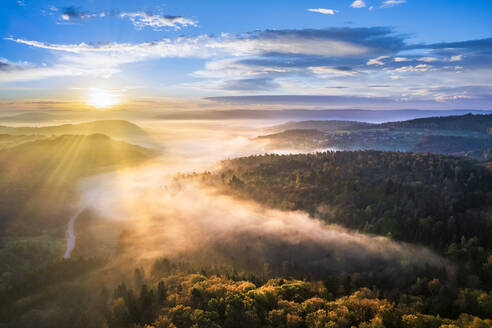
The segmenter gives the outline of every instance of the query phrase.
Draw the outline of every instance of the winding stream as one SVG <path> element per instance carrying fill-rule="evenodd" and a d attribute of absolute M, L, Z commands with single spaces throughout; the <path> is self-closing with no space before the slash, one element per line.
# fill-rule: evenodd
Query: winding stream
<path fill-rule="evenodd" d="M 67 245 L 66 250 L 64 254 L 64 259 L 68 259 L 71 257 L 71 253 L 75 247 L 76 239 L 75 233 L 74 230 L 74 225 L 76 220 L 81 213 L 85 208 L 86 207 L 82 207 L 70 218 L 68 226 L 66 232 Z"/>

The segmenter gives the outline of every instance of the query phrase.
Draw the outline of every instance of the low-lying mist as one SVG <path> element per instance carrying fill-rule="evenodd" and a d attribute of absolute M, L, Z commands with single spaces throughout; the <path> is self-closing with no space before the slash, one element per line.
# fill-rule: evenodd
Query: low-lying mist
<path fill-rule="evenodd" d="M 340 272 L 379 272 L 399 270 L 417 271 L 429 267 L 448 267 L 446 261 L 426 248 L 400 243 L 381 237 L 369 236 L 324 223 L 303 212 L 287 212 L 265 208 L 254 202 L 239 200 L 203 184 L 196 179 L 175 178 L 178 172 L 213 170 L 219 159 L 264 152 L 264 146 L 249 139 L 255 133 L 246 129 L 233 133 L 213 127 L 197 129 L 182 129 L 170 130 L 169 125 L 161 138 L 164 155 L 151 163 L 134 169 L 109 173 L 85 179 L 80 185 L 82 196 L 81 207 L 86 207 L 103 219 L 125 226 L 119 241 L 120 246 L 115 258 L 117 262 L 140 263 L 164 257 L 204 264 L 219 263 L 253 270 L 262 269 L 267 262 L 272 268 L 288 267 L 292 270 L 309 274 L 318 274 Z"/>

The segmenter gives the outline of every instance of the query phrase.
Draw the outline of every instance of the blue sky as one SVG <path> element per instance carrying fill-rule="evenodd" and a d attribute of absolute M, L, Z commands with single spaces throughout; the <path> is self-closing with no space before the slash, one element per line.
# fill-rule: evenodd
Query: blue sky
<path fill-rule="evenodd" d="M 35 107 L 42 101 L 62 107 L 77 102 L 83 104 L 95 88 L 113 94 L 121 104 L 131 108 L 151 101 L 162 107 L 265 106 L 272 106 L 272 102 L 258 103 L 258 99 L 267 99 L 271 95 L 279 107 L 289 106 L 289 96 L 283 101 L 281 95 L 324 96 L 312 99 L 331 99 L 324 102 L 306 102 L 306 107 L 327 108 L 447 108 L 492 109 L 492 36 L 490 32 L 492 17 L 492 1 L 395 0 L 255 1 L 107 1 L 101 0 L 65 1 L 3 0 L 0 5 L 0 108 Z"/>

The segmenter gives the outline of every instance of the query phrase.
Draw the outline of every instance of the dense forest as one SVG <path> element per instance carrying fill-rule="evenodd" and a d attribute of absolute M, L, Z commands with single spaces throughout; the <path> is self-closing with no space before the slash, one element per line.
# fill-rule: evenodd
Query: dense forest
<path fill-rule="evenodd" d="M 486 294 L 463 289 L 456 298 L 446 294 L 445 288 L 438 279 L 418 279 L 408 293 L 400 293 L 398 298 L 385 299 L 379 289 L 362 287 L 357 275 L 342 275 L 321 280 L 296 279 L 287 275 L 274 277 L 267 268 L 261 272 L 239 271 L 231 267 L 210 265 L 199 267 L 185 262 L 173 261 L 164 258 L 155 261 L 147 270 L 137 266 L 132 273 L 121 277 L 119 284 L 113 281 L 109 284 L 90 276 L 102 269 L 102 262 L 81 259 L 54 263 L 19 280 L 17 287 L 2 293 L 0 305 L 7 310 L 0 313 L 9 323 L 7 327 L 68 327 L 84 328 L 89 327 L 115 328 L 130 327 L 134 328 L 249 327 L 294 328 L 343 327 L 464 328 L 491 327 L 492 321 L 465 313 L 473 306 L 484 311 L 484 316 L 491 316 L 491 299 Z M 451 319 L 428 310 L 428 306 L 437 306 L 445 300 L 456 308 L 455 318 Z"/>
<path fill-rule="evenodd" d="M 439 153 L 450 154 L 459 154 L 479 159 L 486 159 L 490 158 L 490 154 L 492 151 L 492 138 L 477 138 L 462 136 L 438 136 L 432 135 L 422 137 L 418 143 L 414 146 L 413 150 L 416 152 Z"/>
<path fill-rule="evenodd" d="M 354 152 L 330 152 L 310 154 L 253 156 L 224 161 L 220 173 L 202 175 L 202 179 L 240 197 L 255 200 L 268 206 L 288 210 L 302 210 L 329 223 L 336 223 L 365 233 L 381 235 L 391 239 L 430 246 L 440 254 L 457 264 L 455 275 L 446 277 L 439 282 L 444 289 L 440 305 L 446 304 L 445 298 L 456 299 L 465 292 L 469 301 L 479 305 L 479 299 L 492 299 L 492 245 L 489 237 L 492 232 L 492 172 L 479 163 L 465 158 L 424 154 L 368 151 Z M 477 309 L 468 308 L 467 313 L 491 316 L 486 312 Z M 438 313 L 448 315 L 453 313 L 452 306 L 448 309 L 440 307 Z"/>
<path fill-rule="evenodd" d="M 241 194 L 270 206 L 291 210 L 304 210 L 327 221 L 338 223 L 351 228 L 367 232 L 388 235 L 395 239 L 426 244 L 445 251 L 449 245 L 473 238 L 483 247 L 492 248 L 491 241 L 487 238 L 492 228 L 489 218 L 492 201 L 492 172 L 476 162 L 464 158 L 425 154 L 369 151 L 355 152 L 330 152 L 310 154 L 253 156 L 224 161 L 219 180 Z M 323 210 L 323 205 L 329 206 L 330 210 Z"/>

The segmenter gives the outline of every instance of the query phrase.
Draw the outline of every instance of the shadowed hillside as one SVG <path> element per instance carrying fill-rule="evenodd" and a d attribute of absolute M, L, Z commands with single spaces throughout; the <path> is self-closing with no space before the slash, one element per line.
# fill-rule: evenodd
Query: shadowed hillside
<path fill-rule="evenodd" d="M 96 134 L 87 136 L 73 135 L 66 135 L 28 142 L 11 148 L 0 151 L 0 169 L 2 173 L 0 177 L 0 215 L 2 219 L 0 225 L 0 233 L 4 230 L 3 228 L 20 216 L 28 216 L 30 220 L 41 217 L 48 217 L 47 212 L 57 217 L 56 211 L 65 205 L 62 203 L 72 197 L 71 190 L 79 178 L 107 170 L 121 168 L 140 163 L 154 156 L 155 152 L 145 148 L 113 140 L 105 135 Z M 32 210 L 37 211 L 39 205 L 45 210 L 31 215 L 27 215 Z"/>
<path fill-rule="evenodd" d="M 0 152 L 0 166 L 3 172 L 1 179 L 4 184 L 14 180 L 23 179 L 29 173 L 31 183 L 40 182 L 49 178 L 49 174 L 56 174 L 56 183 L 61 184 L 65 183 L 72 179 L 86 175 L 110 167 L 120 167 L 139 162 L 149 158 L 153 152 L 141 147 L 113 140 L 107 136 L 102 134 L 85 135 L 66 135 L 28 142 Z"/>
<path fill-rule="evenodd" d="M 145 161 L 156 155 L 154 151 L 141 147 L 114 140 L 104 135 L 95 134 L 93 135 L 66 135 L 28 142 L 8 149 L 0 150 L 0 232 L 0 272 L 15 272 L 27 270 L 32 266 L 41 265 L 44 261 L 61 252 L 65 225 L 77 199 L 76 184 L 80 178 L 99 172 L 136 165 Z M 0 288 L 9 281 L 10 276 L 6 275 L 0 279 Z"/>

